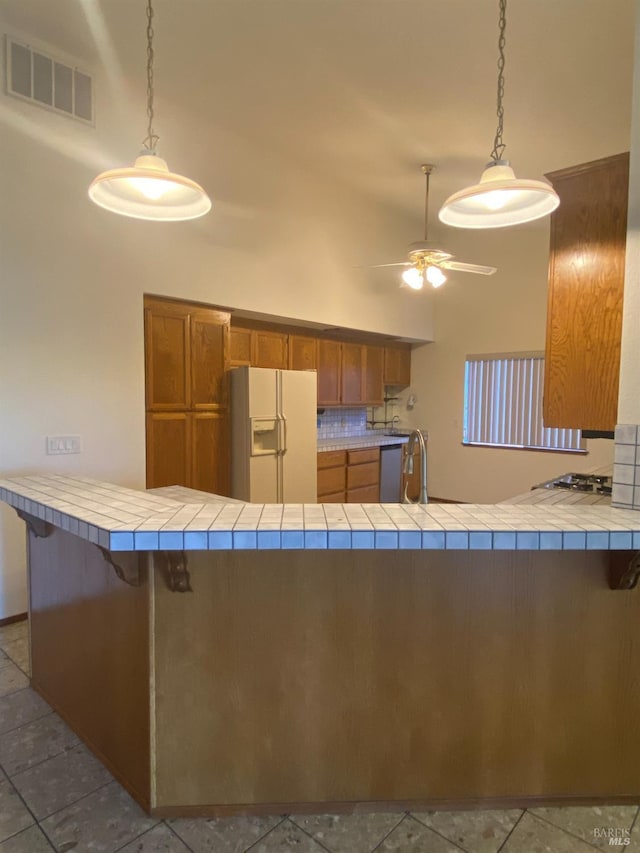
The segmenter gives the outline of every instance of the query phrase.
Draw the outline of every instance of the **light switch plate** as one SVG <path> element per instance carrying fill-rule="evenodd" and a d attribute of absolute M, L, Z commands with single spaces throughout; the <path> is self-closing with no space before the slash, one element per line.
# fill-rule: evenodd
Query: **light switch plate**
<path fill-rule="evenodd" d="M 76 454 L 81 452 L 81 435 L 60 435 L 58 436 L 46 436 L 46 451 L 47 455 Z"/>

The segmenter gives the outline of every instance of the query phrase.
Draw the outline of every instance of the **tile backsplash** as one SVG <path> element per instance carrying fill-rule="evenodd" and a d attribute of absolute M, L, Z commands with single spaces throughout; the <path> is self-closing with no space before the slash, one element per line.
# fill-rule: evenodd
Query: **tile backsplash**
<path fill-rule="evenodd" d="M 367 431 L 367 408 L 359 407 L 357 408 L 326 408 L 323 413 L 318 415 L 318 439 L 323 439 L 361 435 Z"/>
<path fill-rule="evenodd" d="M 617 507 L 640 510 L 640 425 L 618 424 L 615 429 L 612 505 Z"/>

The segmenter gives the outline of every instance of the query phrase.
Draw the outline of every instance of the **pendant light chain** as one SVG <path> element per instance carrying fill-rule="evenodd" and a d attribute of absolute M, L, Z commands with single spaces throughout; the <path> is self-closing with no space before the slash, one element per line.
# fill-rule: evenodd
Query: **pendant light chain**
<path fill-rule="evenodd" d="M 425 205 L 425 224 L 424 239 L 426 243 L 428 240 L 428 213 L 429 191 L 430 169 L 427 171 L 425 171 L 426 182 Z"/>
<path fill-rule="evenodd" d="M 506 146 L 502 141 L 504 113 L 503 103 L 504 91 L 505 46 L 506 42 L 505 36 L 506 22 L 506 0 L 499 0 L 499 37 L 498 46 L 499 50 L 498 69 L 497 96 L 497 111 L 498 123 L 493 148 L 490 155 L 491 160 L 495 162 L 501 160 Z"/>
<path fill-rule="evenodd" d="M 148 118 L 147 135 L 143 141 L 143 145 L 148 152 L 155 153 L 156 145 L 160 137 L 153 132 L 154 107 L 154 61 L 153 38 L 154 34 L 153 25 L 153 16 L 154 14 L 151 0 L 148 0 L 147 7 L 147 114 Z"/>

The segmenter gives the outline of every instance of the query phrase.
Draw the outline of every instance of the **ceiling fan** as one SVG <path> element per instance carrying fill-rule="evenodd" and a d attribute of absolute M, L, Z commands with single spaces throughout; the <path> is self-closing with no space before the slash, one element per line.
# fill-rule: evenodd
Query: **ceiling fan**
<path fill-rule="evenodd" d="M 371 268 L 402 266 L 407 267 L 402 276 L 404 283 L 413 289 L 417 290 L 422 289 L 426 280 L 436 289 L 444 284 L 447 280 L 443 270 L 466 272 L 484 275 L 493 275 L 498 269 L 494 267 L 465 263 L 453 260 L 453 255 L 439 248 L 435 244 L 428 242 L 428 223 L 429 179 L 434 166 L 424 163 L 421 167 L 426 179 L 424 240 L 412 243 L 408 247 L 408 261 L 398 263 L 373 265 Z"/>

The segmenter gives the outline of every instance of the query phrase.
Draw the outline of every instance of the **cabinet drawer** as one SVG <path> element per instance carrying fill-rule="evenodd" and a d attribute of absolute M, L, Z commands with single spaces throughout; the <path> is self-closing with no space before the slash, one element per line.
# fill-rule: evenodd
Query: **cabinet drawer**
<path fill-rule="evenodd" d="M 319 469 L 317 477 L 317 488 L 318 496 L 328 495 L 337 492 L 341 492 L 345 490 L 345 470 L 344 466 L 331 468 Z"/>
<path fill-rule="evenodd" d="M 338 466 L 344 466 L 346 463 L 346 452 L 342 450 L 330 451 L 319 452 L 317 465 L 318 469 L 330 468 Z"/>
<path fill-rule="evenodd" d="M 340 491 L 334 493 L 322 495 L 317 496 L 319 497 L 318 503 L 346 503 L 346 491 Z"/>
<path fill-rule="evenodd" d="M 358 488 L 350 489 L 347 493 L 347 503 L 379 503 L 379 488 L 378 484 Z"/>
<path fill-rule="evenodd" d="M 347 489 L 359 488 L 365 486 L 378 485 L 379 481 L 379 466 L 378 462 L 372 462 L 353 466 L 347 467 Z"/>
<path fill-rule="evenodd" d="M 356 450 L 347 451 L 347 461 L 348 465 L 358 465 L 363 463 L 378 462 L 379 460 L 380 449 L 378 447 L 369 448 Z"/>

